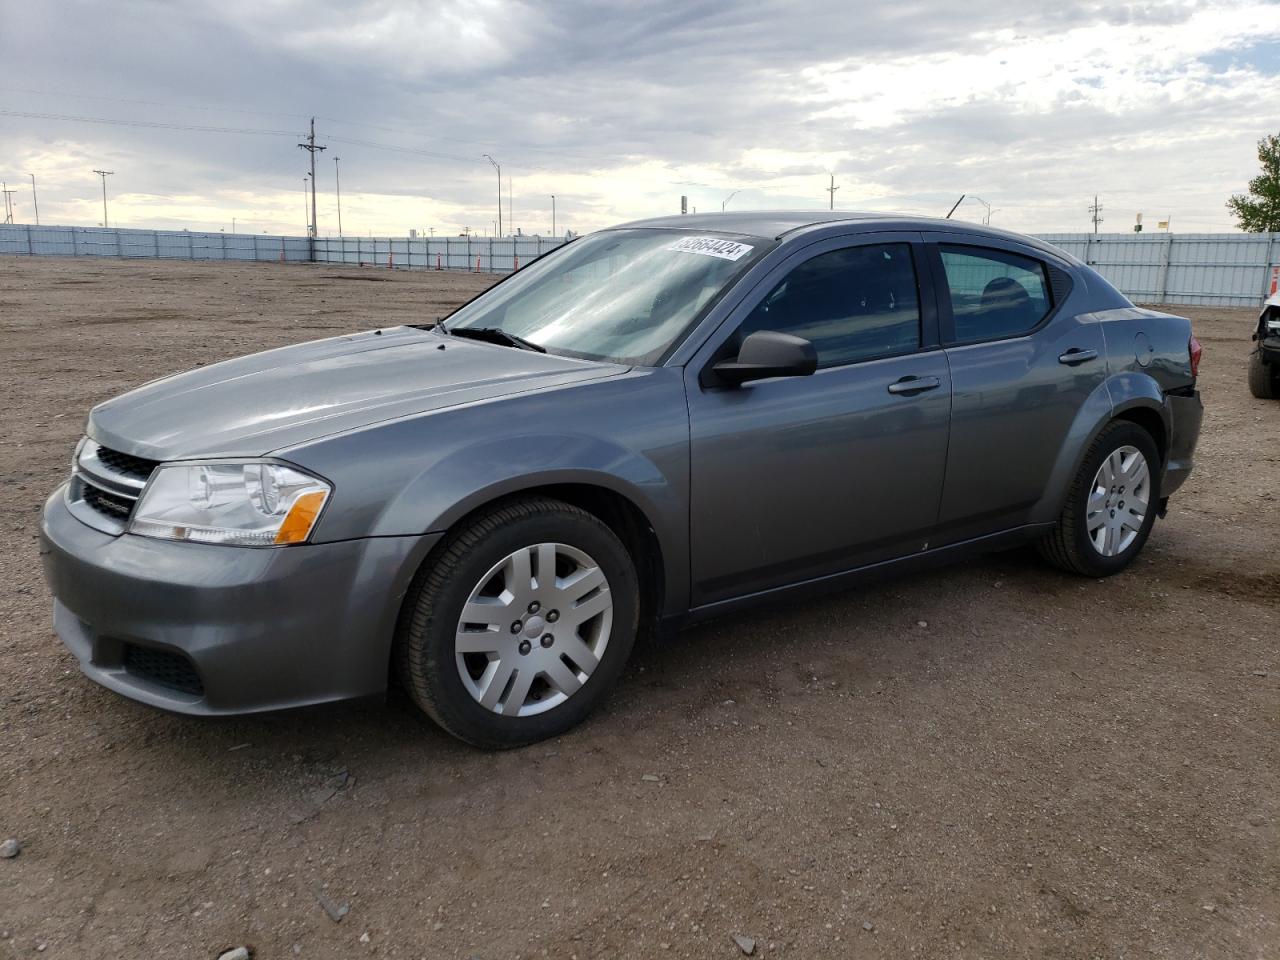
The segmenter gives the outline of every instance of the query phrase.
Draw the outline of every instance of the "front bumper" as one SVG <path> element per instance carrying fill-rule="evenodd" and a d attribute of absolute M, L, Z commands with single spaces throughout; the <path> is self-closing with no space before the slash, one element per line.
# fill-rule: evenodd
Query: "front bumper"
<path fill-rule="evenodd" d="M 45 573 L 55 599 L 54 628 L 90 678 L 123 695 L 167 710 L 196 715 L 226 715 L 272 710 L 381 693 L 385 689 L 396 618 L 414 572 L 439 535 L 373 538 L 282 548 L 253 548 L 165 541 L 126 534 L 114 536 L 92 529 L 71 515 L 61 487 L 46 502 L 42 524 L 41 551 Z"/>
<path fill-rule="evenodd" d="M 1203 405 L 1198 390 L 1189 396 L 1168 395 L 1165 400 L 1169 410 L 1170 433 L 1169 448 L 1165 469 L 1160 488 L 1160 497 L 1167 497 L 1175 492 L 1191 474 L 1193 467 L 1193 456 L 1200 432 L 1203 416 Z"/>

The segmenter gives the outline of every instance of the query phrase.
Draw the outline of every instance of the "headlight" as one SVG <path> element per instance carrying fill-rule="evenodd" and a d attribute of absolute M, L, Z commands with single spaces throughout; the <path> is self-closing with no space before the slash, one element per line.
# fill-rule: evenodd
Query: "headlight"
<path fill-rule="evenodd" d="M 306 542 L 332 488 L 328 483 L 288 466 L 272 462 L 205 463 L 161 465 L 153 474 L 135 510 L 128 532 L 157 538 L 252 546 L 271 546 Z"/>

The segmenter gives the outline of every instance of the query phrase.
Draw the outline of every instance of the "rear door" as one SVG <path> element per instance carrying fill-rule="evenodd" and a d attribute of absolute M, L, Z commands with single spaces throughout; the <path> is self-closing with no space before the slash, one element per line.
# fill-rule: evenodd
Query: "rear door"
<path fill-rule="evenodd" d="M 1105 348 L 1100 324 L 1067 310 L 1070 276 L 1049 257 L 1031 248 L 986 237 L 957 234 L 925 234 L 939 302 L 941 329 L 954 389 L 948 459 L 935 543 L 942 545 L 1013 528 L 1029 522 L 1033 507 L 1041 500 L 1054 465 L 1080 408 L 1105 377 Z"/>
<path fill-rule="evenodd" d="M 951 387 L 945 357 L 938 344 L 932 293 L 916 268 L 922 254 L 918 234 L 877 234 L 821 241 L 795 254 L 768 274 L 686 368 L 691 430 L 691 553 L 693 598 L 695 606 L 818 577 L 923 549 L 935 522 L 945 462 Z M 815 343 L 820 367 L 812 376 L 761 380 L 733 388 L 710 385 L 702 374 L 716 360 L 734 355 L 743 335 L 765 329 L 796 334 Z"/>

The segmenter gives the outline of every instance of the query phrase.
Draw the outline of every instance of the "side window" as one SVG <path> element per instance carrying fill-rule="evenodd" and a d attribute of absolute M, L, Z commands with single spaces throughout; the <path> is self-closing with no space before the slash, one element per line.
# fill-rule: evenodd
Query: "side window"
<path fill-rule="evenodd" d="M 819 255 L 794 268 L 754 309 L 739 328 L 739 341 L 750 333 L 762 330 L 783 332 L 802 337 L 814 343 L 820 368 L 916 350 L 920 342 L 920 313 L 916 274 L 908 243 L 849 247 Z"/>
<path fill-rule="evenodd" d="M 1038 325 L 1051 309 L 1049 287 L 1044 266 L 1037 260 L 1002 251 L 965 247 L 940 246 L 940 253 L 947 280 L 955 326 L 954 341 L 963 342 L 999 339 L 1024 334 Z"/>

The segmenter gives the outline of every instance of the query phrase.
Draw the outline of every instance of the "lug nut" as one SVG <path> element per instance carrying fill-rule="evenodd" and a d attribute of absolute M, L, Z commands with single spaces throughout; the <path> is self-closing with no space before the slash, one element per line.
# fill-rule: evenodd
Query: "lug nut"
<path fill-rule="evenodd" d="M 548 648 L 553 645 L 554 640 L 553 636 L 550 634 L 546 634 L 541 637 L 541 646 L 544 648 Z"/>
<path fill-rule="evenodd" d="M 540 603 L 535 600 L 529 604 L 528 609 L 528 613 L 531 615 L 535 614 L 539 611 L 540 607 Z"/>
<path fill-rule="evenodd" d="M 512 634 L 518 634 L 523 628 L 523 623 L 518 620 L 512 623 L 510 629 Z"/>
<path fill-rule="evenodd" d="M 546 616 L 546 621 L 550 623 L 555 623 L 559 619 L 559 615 L 558 610 L 552 609 Z"/>
<path fill-rule="evenodd" d="M 519 645 L 518 650 L 521 655 L 526 655 L 530 653 L 531 649 L 531 643 L 527 640 L 522 640 Z"/>

